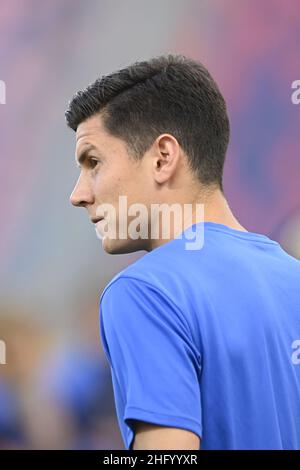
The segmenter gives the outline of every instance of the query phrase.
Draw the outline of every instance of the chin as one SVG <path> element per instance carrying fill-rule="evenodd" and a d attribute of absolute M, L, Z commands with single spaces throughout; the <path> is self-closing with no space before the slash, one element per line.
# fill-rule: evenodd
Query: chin
<path fill-rule="evenodd" d="M 106 237 L 102 239 L 102 247 L 105 252 L 109 254 L 125 254 L 134 252 L 142 250 L 146 250 L 145 241 L 140 239 L 136 240 L 125 239 L 127 240 L 117 239 L 111 239 Z"/>

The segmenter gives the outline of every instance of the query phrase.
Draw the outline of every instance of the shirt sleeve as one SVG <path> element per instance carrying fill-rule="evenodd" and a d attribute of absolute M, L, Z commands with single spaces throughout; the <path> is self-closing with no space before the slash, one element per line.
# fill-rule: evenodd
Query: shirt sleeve
<path fill-rule="evenodd" d="M 201 356 L 194 345 L 187 320 L 173 301 L 151 284 L 134 278 L 118 277 L 103 293 L 100 305 L 102 342 L 115 377 L 121 397 L 117 397 L 124 403 L 121 419 L 124 425 L 130 429 L 132 437 L 134 432 L 132 420 L 139 420 L 154 424 L 187 429 L 202 437 L 202 417 L 200 388 Z"/>

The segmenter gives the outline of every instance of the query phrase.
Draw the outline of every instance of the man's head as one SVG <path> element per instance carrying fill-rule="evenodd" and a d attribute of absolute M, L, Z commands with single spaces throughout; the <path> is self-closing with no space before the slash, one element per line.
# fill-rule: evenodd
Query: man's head
<path fill-rule="evenodd" d="M 222 175 L 226 151 L 229 139 L 229 124 L 225 102 L 215 82 L 202 64 L 181 55 L 166 55 L 133 64 L 112 74 L 100 78 L 74 96 L 66 113 L 67 124 L 76 132 L 76 157 L 81 166 L 81 173 L 70 199 L 73 205 L 86 207 L 91 219 L 99 219 L 99 206 L 109 204 L 119 208 L 119 196 L 127 196 L 127 208 L 136 203 L 143 204 L 149 211 L 140 222 L 151 229 L 150 204 L 191 202 L 193 195 L 200 189 L 218 188 L 222 191 Z M 110 253 L 122 253 L 149 248 L 149 240 L 106 237 L 103 241 L 103 248 Z M 116 226 L 130 221 L 130 215 L 126 221 L 118 209 L 116 215 Z M 105 223 L 110 221 L 106 220 L 97 226 L 100 233 Z"/>

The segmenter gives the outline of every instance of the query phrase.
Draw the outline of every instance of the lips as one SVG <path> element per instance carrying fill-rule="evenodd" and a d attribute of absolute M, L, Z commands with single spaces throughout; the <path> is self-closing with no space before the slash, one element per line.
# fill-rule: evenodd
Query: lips
<path fill-rule="evenodd" d="M 91 218 L 92 223 L 95 224 L 104 219 L 104 217 L 100 217 L 96 218 Z"/>

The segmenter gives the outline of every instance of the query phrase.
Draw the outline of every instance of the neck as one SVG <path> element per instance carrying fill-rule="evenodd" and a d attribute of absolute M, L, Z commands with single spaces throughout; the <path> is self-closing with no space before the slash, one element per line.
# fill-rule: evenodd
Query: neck
<path fill-rule="evenodd" d="M 174 218 L 174 223 L 171 225 L 168 238 L 164 238 L 160 228 L 159 233 L 159 238 L 151 239 L 149 240 L 150 244 L 148 251 L 150 251 L 159 246 L 173 239 L 193 224 L 200 222 L 211 222 L 225 225 L 236 230 L 247 231 L 238 221 L 233 214 L 223 193 L 219 188 L 209 189 L 204 190 L 202 188 L 198 191 L 196 191 L 192 200 L 181 201 L 180 205 L 185 208 L 184 204 L 188 204 L 189 210 L 182 210 L 183 214 L 182 219 Z M 172 220 L 170 216 L 170 221 Z"/>

